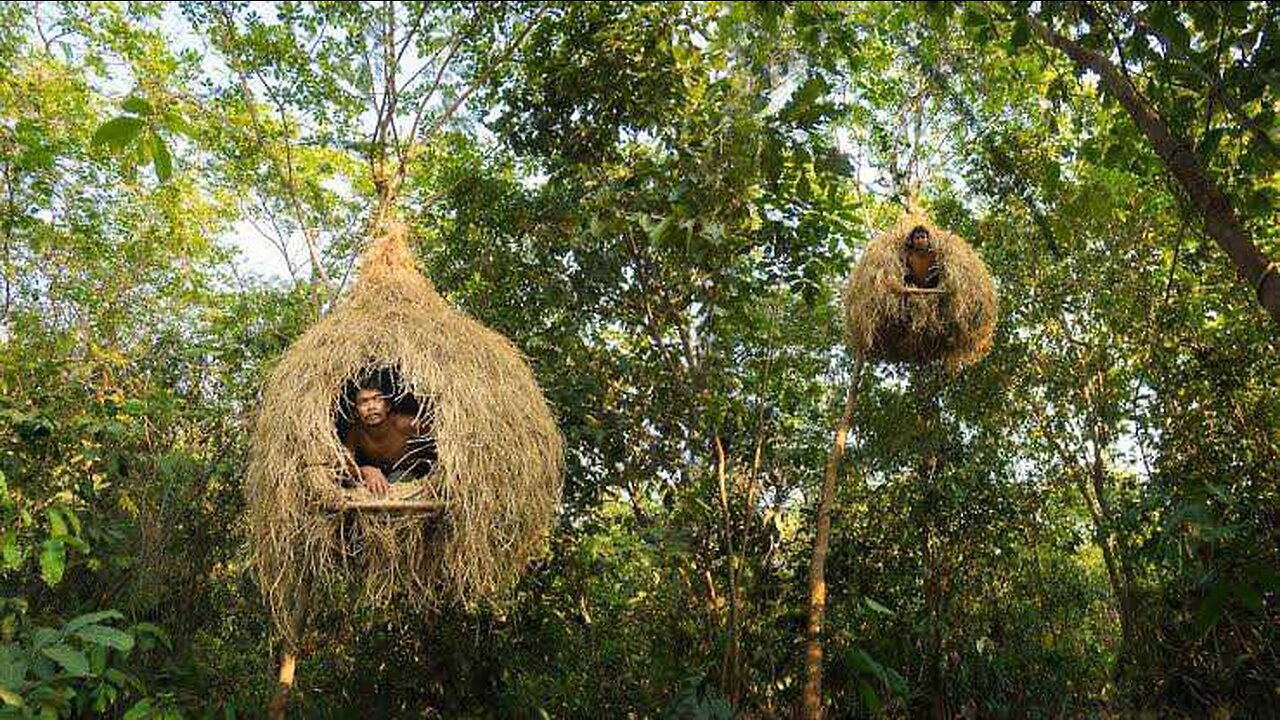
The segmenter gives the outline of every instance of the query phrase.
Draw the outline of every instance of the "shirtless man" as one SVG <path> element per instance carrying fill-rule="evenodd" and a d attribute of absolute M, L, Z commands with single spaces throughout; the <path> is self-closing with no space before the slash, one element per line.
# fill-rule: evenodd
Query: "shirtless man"
<path fill-rule="evenodd" d="M 906 270 L 904 284 L 922 288 L 937 288 L 940 280 L 940 271 L 937 261 L 936 251 L 927 229 L 922 226 L 917 226 L 909 234 L 904 244 L 903 253 Z"/>
<path fill-rule="evenodd" d="M 346 459 L 347 470 L 351 477 L 378 496 L 386 495 L 392 482 L 427 475 L 437 459 L 434 440 L 424 429 L 422 423 L 413 417 L 393 410 L 385 394 L 373 383 L 362 383 L 355 398 L 355 409 L 358 422 L 348 432 L 344 443 L 349 455 Z"/>

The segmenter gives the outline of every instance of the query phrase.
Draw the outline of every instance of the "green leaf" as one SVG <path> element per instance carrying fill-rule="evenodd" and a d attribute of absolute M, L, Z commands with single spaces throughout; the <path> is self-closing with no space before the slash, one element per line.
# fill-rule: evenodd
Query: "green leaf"
<path fill-rule="evenodd" d="M 97 644 L 88 644 L 82 643 L 81 647 L 87 654 L 89 661 L 91 672 L 94 676 L 99 676 L 108 667 L 108 657 L 110 652 L 110 648 L 106 646 Z"/>
<path fill-rule="evenodd" d="M 70 715 L 71 707 L 69 699 L 75 692 L 69 687 L 49 685 L 37 685 L 28 695 L 26 699 L 29 703 L 40 708 L 39 713 L 35 716 L 44 720 L 56 720 L 65 715 Z"/>
<path fill-rule="evenodd" d="M 885 666 L 885 676 L 892 691 L 899 695 L 906 695 L 908 690 L 908 685 L 906 679 L 894 669 Z"/>
<path fill-rule="evenodd" d="M 74 635 L 87 642 L 114 648 L 126 653 L 134 647 L 134 638 L 129 634 L 121 630 L 101 625 L 89 625 L 75 631 Z"/>
<path fill-rule="evenodd" d="M 864 598 L 863 601 L 868 608 L 876 612 L 886 615 L 894 615 L 893 611 L 884 605 L 871 598 Z"/>
<path fill-rule="evenodd" d="M 827 81 L 820 75 L 812 75 L 795 91 L 791 101 L 796 108 L 805 108 L 824 96 L 829 88 Z"/>
<path fill-rule="evenodd" d="M 1243 605 L 1248 609 L 1258 614 L 1263 611 L 1264 606 L 1262 597 L 1258 590 L 1247 584 L 1239 583 L 1236 587 L 1236 593 Z"/>
<path fill-rule="evenodd" d="M 1199 630 L 1202 634 L 1208 632 L 1218 621 L 1224 613 L 1230 593 L 1230 583 L 1223 582 L 1213 586 L 1200 605 L 1197 612 L 1196 623 Z"/>
<path fill-rule="evenodd" d="M 42 654 L 53 660 L 64 669 L 67 674 L 77 677 L 83 677 L 89 674 L 89 666 L 88 659 L 82 651 L 63 644 L 58 644 L 41 650 Z"/>
<path fill-rule="evenodd" d="M 152 164 L 152 143 L 149 137 L 140 137 L 138 141 L 132 147 L 132 161 L 139 167 Z"/>
<path fill-rule="evenodd" d="M 124 715 L 123 720 L 142 720 L 151 714 L 151 704 L 150 700 L 144 698 L 130 708 Z"/>
<path fill-rule="evenodd" d="M 145 687 L 139 679 L 130 674 L 116 668 L 108 668 L 103 674 L 103 678 L 121 688 L 131 688 L 140 694 L 145 693 Z"/>
<path fill-rule="evenodd" d="M 139 636 L 144 642 L 144 649 L 147 649 L 147 638 L 152 638 L 159 641 L 168 649 L 172 650 L 172 644 L 170 638 L 164 630 L 155 624 L 147 622 L 135 624 L 130 630 L 135 636 Z"/>
<path fill-rule="evenodd" d="M 113 609 L 108 609 L 78 616 L 67 622 L 64 628 L 64 632 L 68 633 L 72 633 L 81 628 L 90 625 L 96 624 L 104 620 L 120 620 L 124 619 L 124 615 L 120 611 Z"/>
<path fill-rule="evenodd" d="M 58 538 L 62 538 L 68 535 L 68 530 L 66 522 L 62 512 L 59 508 L 51 507 L 45 512 L 50 524 L 50 533 L 52 537 Z"/>
<path fill-rule="evenodd" d="M 1196 150 L 1196 154 L 1202 158 L 1206 158 L 1214 153 L 1223 138 L 1226 131 L 1226 127 L 1215 127 L 1206 132 L 1197 145 Z"/>
<path fill-rule="evenodd" d="M 881 706 L 881 702 L 877 693 L 871 685 L 863 681 L 859 681 L 858 686 L 859 693 L 863 701 L 871 713 L 876 713 Z"/>
<path fill-rule="evenodd" d="M 851 661 L 856 668 L 879 679 L 884 680 L 885 676 L 884 668 L 873 658 L 866 652 L 859 648 L 855 648 L 851 654 Z"/>
<path fill-rule="evenodd" d="M 1179 54 L 1184 55 L 1189 53 L 1192 49 L 1191 37 L 1190 33 L 1174 12 L 1170 12 L 1164 28 L 1165 32 L 1165 36 L 1175 48 L 1175 54 Z"/>
<path fill-rule="evenodd" d="M 124 110 L 139 115 L 149 115 L 153 112 L 152 107 L 149 102 L 142 98 L 137 96 L 131 96 L 123 101 L 122 106 Z"/>
<path fill-rule="evenodd" d="M 7 688 L 0 686 L 0 699 L 8 706 L 19 708 L 25 706 L 21 695 Z"/>
<path fill-rule="evenodd" d="M 152 134 L 151 138 L 152 152 L 157 179 L 162 183 L 167 182 L 172 175 L 172 158 L 166 143 L 159 134 Z"/>
<path fill-rule="evenodd" d="M 988 24 L 989 20 L 986 16 L 973 10 L 971 6 L 967 6 L 964 11 L 962 17 L 963 26 L 970 28 L 977 28 Z"/>
<path fill-rule="evenodd" d="M 642 221 L 642 226 L 649 238 L 650 242 L 656 244 L 660 244 L 673 225 L 674 221 L 674 216 L 667 216 L 657 223 L 649 223 Z"/>
<path fill-rule="evenodd" d="M 1015 24 L 1011 35 L 1010 42 L 1013 49 L 1017 49 L 1023 47 L 1029 41 L 1030 33 L 1030 28 L 1026 20 L 1020 18 Z"/>
<path fill-rule="evenodd" d="M 65 571 L 66 561 L 66 549 L 62 539 L 51 538 L 44 541 L 40 557 L 41 578 L 50 586 L 56 586 L 62 579 Z"/>
<path fill-rule="evenodd" d="M 80 536 L 82 532 L 82 525 L 78 516 L 71 508 L 65 506 L 59 509 L 63 518 L 67 523 L 70 529 L 70 534 L 76 537 Z"/>
<path fill-rule="evenodd" d="M 44 683 L 52 682 L 57 676 L 59 672 L 57 664 L 42 654 L 37 654 L 31 655 L 30 673 L 34 678 Z M 43 684 L 38 687 L 43 687 Z"/>
<path fill-rule="evenodd" d="M 29 643 L 32 650 L 37 650 L 54 643 L 60 639 L 61 635 L 57 630 L 48 627 L 40 626 L 31 631 L 29 637 Z"/>
<path fill-rule="evenodd" d="M 15 690 L 20 689 L 26 680 L 27 668 L 26 655 L 20 647 L 14 644 L 0 645 L 0 688 Z"/>
<path fill-rule="evenodd" d="M 98 128 L 93 137 L 93 145 L 104 145 L 113 151 L 120 152 L 136 139 L 143 126 L 142 119 L 132 116 L 122 116 L 108 121 Z"/>
<path fill-rule="evenodd" d="M 196 130 L 184 116 L 176 112 L 166 110 L 163 114 L 161 124 L 163 128 L 171 132 L 180 134 L 190 138 L 196 138 Z"/>
<path fill-rule="evenodd" d="M 22 553 L 17 542 L 17 532 L 16 528 L 11 527 L 6 530 L 0 543 L 0 554 L 3 558 L 4 569 L 9 570 L 17 569 L 21 565 L 22 559 Z"/>

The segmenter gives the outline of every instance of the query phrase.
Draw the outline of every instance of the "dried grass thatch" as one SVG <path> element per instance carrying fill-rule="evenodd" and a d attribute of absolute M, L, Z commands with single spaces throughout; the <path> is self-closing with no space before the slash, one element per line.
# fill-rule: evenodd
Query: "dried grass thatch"
<path fill-rule="evenodd" d="M 868 360 L 916 363 L 940 361 L 953 369 L 976 362 L 989 351 L 998 308 L 991 273 L 979 257 L 961 238 L 935 227 L 922 213 L 906 213 L 893 228 L 871 241 L 853 270 L 843 295 L 847 336 L 854 354 Z M 923 226 L 929 231 L 942 272 L 937 294 L 912 294 L 905 291 L 902 249 L 907 236 L 916 226 Z"/>
<path fill-rule="evenodd" d="M 307 595 L 323 588 L 349 588 L 370 604 L 398 603 L 426 609 L 446 602 L 491 599 L 511 586 L 523 567 L 542 552 L 558 507 L 563 469 L 563 440 L 524 356 L 506 339 L 448 304 L 415 268 L 403 226 L 396 226 L 375 242 L 364 257 L 359 280 L 349 296 L 293 344 L 269 378 L 253 433 L 246 489 L 256 569 L 278 630 L 294 646 Z M 357 511 L 335 512 L 328 507 L 368 491 L 340 488 L 342 447 L 335 431 L 340 396 L 349 381 L 371 368 L 394 368 L 404 387 L 430 413 L 439 456 L 435 468 L 425 480 L 393 486 L 393 496 L 442 500 L 448 510 L 434 518 L 415 513 Z"/>

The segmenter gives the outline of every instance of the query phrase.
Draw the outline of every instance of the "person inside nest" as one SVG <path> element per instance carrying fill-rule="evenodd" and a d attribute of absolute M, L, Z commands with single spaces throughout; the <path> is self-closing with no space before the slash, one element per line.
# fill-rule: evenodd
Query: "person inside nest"
<path fill-rule="evenodd" d="M 407 412 L 408 408 L 393 399 L 407 400 L 416 407 L 413 397 L 393 392 L 395 382 L 384 372 L 367 372 L 362 375 L 347 394 L 354 416 L 342 442 L 347 450 L 345 467 L 349 482 L 366 487 L 376 496 L 385 496 L 393 483 L 425 477 L 437 462 L 436 444 L 428 422 L 417 412 Z"/>
<path fill-rule="evenodd" d="M 923 226 L 916 226 L 908 235 L 904 243 L 903 252 L 903 260 L 905 268 L 904 285 L 928 289 L 937 288 L 940 281 L 941 269 L 938 262 L 937 254 L 928 230 Z"/>

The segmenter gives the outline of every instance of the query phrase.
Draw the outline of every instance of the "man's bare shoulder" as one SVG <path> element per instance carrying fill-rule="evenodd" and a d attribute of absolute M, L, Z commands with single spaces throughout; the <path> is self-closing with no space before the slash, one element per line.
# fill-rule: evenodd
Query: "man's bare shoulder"
<path fill-rule="evenodd" d="M 401 413 L 393 413 L 391 416 L 395 424 L 397 430 L 407 435 L 413 436 L 419 434 L 419 424 L 415 416 Z"/>
<path fill-rule="evenodd" d="M 346 431 L 344 439 L 344 444 L 353 448 L 365 440 L 365 434 L 361 425 L 355 424 Z"/>

